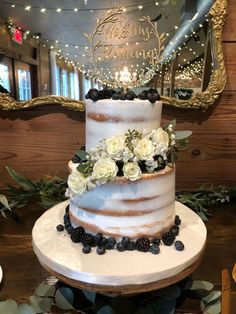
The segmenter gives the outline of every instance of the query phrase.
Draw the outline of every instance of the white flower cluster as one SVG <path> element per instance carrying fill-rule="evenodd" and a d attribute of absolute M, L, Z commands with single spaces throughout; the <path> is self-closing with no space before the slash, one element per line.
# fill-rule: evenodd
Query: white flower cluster
<path fill-rule="evenodd" d="M 171 145 L 174 145 L 174 135 L 172 129 L 164 130 L 161 127 L 150 132 L 145 131 L 141 132 L 134 131 L 140 136 L 134 136 L 129 138 L 129 146 L 127 143 L 128 138 L 131 134 L 113 136 L 102 141 L 100 145 L 89 152 L 89 157 L 88 161 L 93 165 L 92 171 L 89 175 L 85 175 L 77 170 L 73 170 L 68 179 L 68 186 L 71 192 L 75 194 L 81 194 L 97 186 L 113 180 L 115 179 L 119 170 L 117 163 L 123 164 L 122 170 L 124 177 L 132 181 L 140 179 L 142 171 L 139 165 L 142 161 L 145 165 L 147 172 L 153 172 L 158 166 L 158 160 L 156 160 L 155 156 L 160 155 L 165 161 L 167 158 L 167 153 Z"/>

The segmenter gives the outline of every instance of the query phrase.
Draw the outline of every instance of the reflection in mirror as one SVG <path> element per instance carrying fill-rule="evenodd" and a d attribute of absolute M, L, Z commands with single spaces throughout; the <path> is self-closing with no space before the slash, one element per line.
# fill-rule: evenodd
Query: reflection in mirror
<path fill-rule="evenodd" d="M 76 74 L 83 81 L 78 84 L 80 97 L 66 102 L 73 108 L 77 101 L 79 107 L 83 102 L 86 86 L 95 87 L 100 86 L 117 87 L 121 71 L 124 67 L 131 74 L 133 87 L 140 89 L 151 87 L 157 88 L 162 97 L 163 103 L 186 108 L 208 108 L 223 90 L 225 83 L 225 72 L 221 42 L 222 30 L 226 12 L 227 0 L 161 0 L 157 2 L 144 2 L 140 5 L 133 1 L 128 2 L 124 5 L 123 1 L 117 1 L 117 6 L 109 4 L 109 10 L 105 10 L 103 1 L 93 1 L 88 2 L 85 8 L 79 11 L 80 19 L 75 19 L 72 26 L 72 17 L 75 18 L 74 9 L 61 8 L 59 24 L 57 15 L 51 14 L 57 9 L 52 7 L 47 9 L 47 16 L 51 16 L 52 20 L 48 19 L 41 23 L 42 16 L 38 12 L 36 0 L 32 0 L 31 10 L 26 15 L 22 15 L 24 5 L 20 4 L 13 8 L 19 23 L 30 24 L 30 20 L 34 21 L 34 29 L 41 34 L 34 44 L 43 52 L 45 47 L 50 50 L 50 54 L 51 74 L 55 73 L 55 82 L 62 73 L 60 85 L 54 89 L 52 84 L 51 92 L 59 96 L 44 96 L 36 100 L 24 98 L 24 102 L 20 102 L 1 95 L 0 107 L 8 110 L 28 107 L 38 104 L 42 101 L 47 103 L 53 101 L 57 103 L 68 97 L 74 98 L 75 93 L 68 91 L 68 87 L 74 86 L 75 79 L 69 78 Z M 6 22 L 12 12 L 12 7 L 6 3 L 0 15 Z M 47 89 L 46 84 L 42 84 L 41 90 L 32 91 L 32 95 L 47 95 L 43 88 Z M 70 75 L 64 80 L 63 72 L 66 65 L 72 68 Z M 55 71 L 52 70 L 52 54 L 55 59 Z M 110 15 L 110 22 L 102 23 L 106 20 L 106 15 Z M 57 27 L 55 32 L 51 25 L 52 21 Z M 98 70 L 93 72 L 93 60 Z M 34 59 L 34 66 L 38 66 L 39 62 Z M 96 9 L 91 15 L 91 11 L 96 3 Z M 10 92 L 16 98 L 18 94 Z M 67 85 L 61 83 L 69 81 Z M 35 87 L 40 85 L 36 81 Z M 9 71 L 14 72 L 9 66 Z M 116 7 L 122 3 L 122 7 Z M 8 56 L 4 56 L 5 61 Z"/>

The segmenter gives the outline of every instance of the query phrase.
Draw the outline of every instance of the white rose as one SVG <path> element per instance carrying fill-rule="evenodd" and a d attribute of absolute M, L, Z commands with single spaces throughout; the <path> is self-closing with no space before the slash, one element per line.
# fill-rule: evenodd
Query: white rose
<path fill-rule="evenodd" d="M 135 147 L 134 150 L 135 155 L 141 160 L 147 160 L 152 158 L 154 154 L 154 147 L 152 141 L 146 138 L 144 138 L 138 141 L 137 142 Z"/>
<path fill-rule="evenodd" d="M 106 139 L 105 142 L 106 150 L 110 158 L 112 158 L 116 160 L 120 159 L 124 150 L 125 146 L 125 137 L 120 135 Z"/>
<path fill-rule="evenodd" d="M 152 137 L 153 143 L 158 144 L 162 144 L 163 146 L 167 146 L 168 148 L 169 142 L 169 136 L 167 132 L 165 131 L 160 127 L 160 128 L 156 129 L 158 130 L 153 130 L 152 133 Z"/>
<path fill-rule="evenodd" d="M 123 170 L 124 176 L 128 179 L 132 181 L 136 181 L 137 180 L 141 177 L 142 173 L 140 168 L 137 164 L 130 162 L 128 163 L 127 163 L 123 166 Z"/>
<path fill-rule="evenodd" d="M 92 175 L 92 180 L 94 180 L 99 184 L 103 184 L 107 182 L 109 180 L 114 180 L 118 171 L 118 168 L 113 160 L 109 158 L 101 158 L 101 159 L 97 161 L 94 165 Z"/>
<path fill-rule="evenodd" d="M 73 171 L 68 177 L 68 181 L 67 181 L 69 189 L 74 193 L 77 194 L 81 195 L 82 194 L 86 191 L 86 180 L 83 176 L 82 173 L 81 175 L 78 171 Z"/>

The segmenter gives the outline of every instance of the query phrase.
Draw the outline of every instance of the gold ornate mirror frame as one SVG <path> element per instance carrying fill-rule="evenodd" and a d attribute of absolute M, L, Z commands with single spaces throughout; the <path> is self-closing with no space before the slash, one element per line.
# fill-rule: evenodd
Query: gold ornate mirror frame
<path fill-rule="evenodd" d="M 211 8 L 209 13 L 212 29 L 213 41 L 214 61 L 215 65 L 207 88 L 204 92 L 196 93 L 193 97 L 188 100 L 181 100 L 169 97 L 161 96 L 162 103 L 181 108 L 206 110 L 211 105 L 212 105 L 222 92 L 226 83 L 226 76 L 222 46 L 222 40 L 223 26 L 225 21 L 226 15 L 227 0 L 216 0 Z M 17 101 L 8 94 L 0 93 L 0 109 L 5 110 L 18 110 L 30 108 L 43 105 L 56 104 L 77 111 L 84 111 L 84 102 L 82 101 L 74 100 L 66 97 L 49 95 L 47 96 L 42 96 L 31 99 L 27 101 Z"/>

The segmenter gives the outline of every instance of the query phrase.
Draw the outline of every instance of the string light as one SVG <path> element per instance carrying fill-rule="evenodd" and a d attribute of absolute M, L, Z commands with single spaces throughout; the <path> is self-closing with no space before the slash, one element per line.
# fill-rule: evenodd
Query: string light
<path fill-rule="evenodd" d="M 28 4 L 25 8 L 26 11 L 30 11 L 31 10 L 31 6 L 29 5 Z"/>
<path fill-rule="evenodd" d="M 40 11 L 41 13 L 45 13 L 46 12 L 46 8 L 42 8 Z"/>

